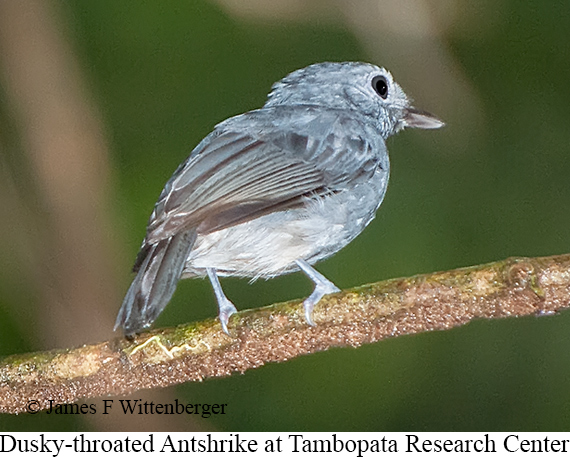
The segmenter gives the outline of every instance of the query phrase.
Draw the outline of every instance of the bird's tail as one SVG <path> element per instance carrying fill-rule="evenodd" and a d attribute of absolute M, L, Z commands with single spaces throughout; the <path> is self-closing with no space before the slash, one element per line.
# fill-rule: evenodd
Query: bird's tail
<path fill-rule="evenodd" d="M 137 274 L 126 294 L 116 320 L 115 329 L 122 328 L 127 336 L 150 326 L 166 306 L 174 293 L 177 284 L 182 274 L 185 262 L 196 240 L 196 230 L 190 230 L 160 241 L 156 244 L 144 246 L 140 253 L 135 264 L 135 270 Z"/>

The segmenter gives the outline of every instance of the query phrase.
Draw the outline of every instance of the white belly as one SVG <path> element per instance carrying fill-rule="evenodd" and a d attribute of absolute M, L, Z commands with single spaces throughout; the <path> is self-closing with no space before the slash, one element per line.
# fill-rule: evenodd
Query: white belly
<path fill-rule="evenodd" d="M 198 237 L 185 265 L 183 277 L 204 276 L 206 268 L 215 268 L 220 275 L 256 278 L 267 278 L 298 270 L 295 260 L 302 259 L 312 264 L 337 252 L 358 235 L 374 217 L 375 213 L 383 198 L 387 183 L 387 173 L 379 173 L 369 184 L 316 199 L 307 199 L 307 204 L 302 208 L 269 214 L 239 225 Z"/>

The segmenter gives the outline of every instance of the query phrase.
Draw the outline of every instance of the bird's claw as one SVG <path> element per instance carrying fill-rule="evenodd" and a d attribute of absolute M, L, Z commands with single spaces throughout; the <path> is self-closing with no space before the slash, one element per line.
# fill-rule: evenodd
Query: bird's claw
<path fill-rule="evenodd" d="M 236 307 L 234 306 L 232 302 L 226 299 L 226 301 L 219 306 L 219 318 L 223 331 L 229 336 L 230 336 L 227 325 L 229 321 L 230 316 L 236 313 L 237 311 Z"/>

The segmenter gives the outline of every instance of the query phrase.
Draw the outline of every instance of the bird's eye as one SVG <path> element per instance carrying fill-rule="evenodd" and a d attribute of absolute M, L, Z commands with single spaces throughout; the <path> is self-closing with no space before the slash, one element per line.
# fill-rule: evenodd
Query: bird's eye
<path fill-rule="evenodd" d="M 381 98 L 386 99 L 388 95 L 388 84 L 386 80 L 383 76 L 376 76 L 372 81 L 372 85 L 374 89 L 378 94 Z"/>

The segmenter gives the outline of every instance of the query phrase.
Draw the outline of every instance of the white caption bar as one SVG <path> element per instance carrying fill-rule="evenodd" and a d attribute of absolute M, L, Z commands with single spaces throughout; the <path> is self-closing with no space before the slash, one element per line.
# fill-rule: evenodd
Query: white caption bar
<path fill-rule="evenodd" d="M 381 455 L 427 454 L 482 454 L 505 455 L 570 454 L 570 433 L 369 433 L 311 433 L 295 432 L 273 433 L 266 432 L 210 433 L 58 433 L 2 432 L 0 436 L 0 456 L 31 454 L 54 457 L 62 457 L 85 453 L 89 455 L 100 454 L 112 455 L 119 454 L 155 455 L 184 454 L 232 455 L 236 454 L 277 455 L 332 455 L 362 457 Z"/>

